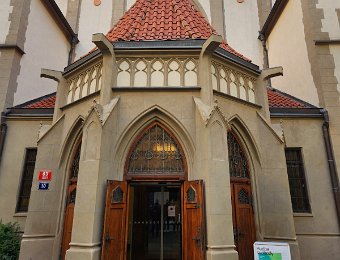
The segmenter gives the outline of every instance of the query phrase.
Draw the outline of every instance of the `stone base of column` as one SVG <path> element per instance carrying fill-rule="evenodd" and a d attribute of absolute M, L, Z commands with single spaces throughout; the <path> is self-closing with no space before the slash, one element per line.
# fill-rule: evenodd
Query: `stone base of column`
<path fill-rule="evenodd" d="M 289 242 L 290 250 L 292 259 L 297 260 L 301 259 L 299 246 L 298 243 L 299 242 Z"/>
<path fill-rule="evenodd" d="M 235 251 L 234 246 L 229 246 L 231 247 L 224 247 L 208 248 L 207 253 L 207 260 L 239 260 L 237 251 Z"/>
<path fill-rule="evenodd" d="M 66 260 L 100 260 L 101 254 L 101 247 L 99 246 L 80 246 L 76 245 L 78 246 L 71 246 L 71 247 L 66 253 Z"/>
<path fill-rule="evenodd" d="M 19 259 L 22 260 L 29 260 L 33 259 L 36 260 L 40 260 L 53 259 L 53 250 L 54 238 L 42 237 L 38 237 L 38 235 L 35 239 L 35 237 L 25 238 L 25 236 L 21 242 L 21 243 Z"/>

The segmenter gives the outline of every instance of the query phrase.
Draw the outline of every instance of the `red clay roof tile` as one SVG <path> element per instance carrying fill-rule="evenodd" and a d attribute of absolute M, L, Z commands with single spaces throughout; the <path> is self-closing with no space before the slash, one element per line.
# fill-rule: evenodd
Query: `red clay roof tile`
<path fill-rule="evenodd" d="M 43 99 L 43 100 L 37 102 L 26 106 L 25 108 L 54 108 L 55 104 L 56 96 L 51 96 L 51 97 Z"/>
<path fill-rule="evenodd" d="M 307 108 L 314 107 L 302 101 L 301 101 L 296 98 L 289 95 L 280 91 L 273 89 L 269 89 L 267 90 L 268 96 L 269 107 L 274 108 Z"/>
<path fill-rule="evenodd" d="M 213 34 L 218 35 L 215 30 L 190 0 L 137 0 L 134 5 L 130 8 L 110 31 L 106 35 L 111 42 L 122 41 L 157 41 L 174 40 L 207 39 Z M 219 47 L 247 61 L 251 62 L 251 60 L 243 56 L 228 45 L 224 40 Z"/>
<path fill-rule="evenodd" d="M 54 108 L 55 106 L 56 97 L 56 93 L 53 93 L 46 95 L 29 101 L 19 105 L 15 106 L 15 108 L 26 108 L 30 109 L 41 108 L 45 109 Z"/>

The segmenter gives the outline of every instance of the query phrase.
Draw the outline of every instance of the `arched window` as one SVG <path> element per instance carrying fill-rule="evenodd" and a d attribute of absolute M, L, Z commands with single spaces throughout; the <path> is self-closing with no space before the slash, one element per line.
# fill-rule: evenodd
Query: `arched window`
<path fill-rule="evenodd" d="M 185 158 L 181 147 L 173 135 L 160 124 L 157 122 L 145 129 L 135 142 L 131 149 L 126 162 L 126 175 L 184 175 L 185 171 Z"/>
<path fill-rule="evenodd" d="M 235 178 L 249 178 L 249 170 L 247 160 L 243 150 L 240 144 L 234 134 L 230 132 L 229 131 L 227 137 L 228 141 L 228 145 L 229 165 L 230 177 Z"/>

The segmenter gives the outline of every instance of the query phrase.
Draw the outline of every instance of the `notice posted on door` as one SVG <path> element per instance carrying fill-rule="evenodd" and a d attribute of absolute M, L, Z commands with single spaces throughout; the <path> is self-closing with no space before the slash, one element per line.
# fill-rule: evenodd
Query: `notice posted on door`
<path fill-rule="evenodd" d="M 257 260 L 291 260 L 290 250 L 289 245 L 288 243 L 270 242 L 255 242 L 254 245 L 254 259 Z"/>

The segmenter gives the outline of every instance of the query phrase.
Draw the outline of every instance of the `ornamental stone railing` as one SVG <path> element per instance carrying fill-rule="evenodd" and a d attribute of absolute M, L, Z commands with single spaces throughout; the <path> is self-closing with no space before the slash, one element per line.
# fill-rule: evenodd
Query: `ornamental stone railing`
<path fill-rule="evenodd" d="M 164 86 L 171 87 L 177 87 L 181 86 L 188 87 L 197 86 L 198 59 L 193 57 L 185 57 L 181 58 L 117 58 L 118 73 L 117 82 L 117 87 L 160 87 Z"/>
<path fill-rule="evenodd" d="M 102 83 L 102 61 L 91 66 L 85 70 L 78 74 L 69 78 L 66 85 L 67 90 L 66 105 L 74 102 L 100 90 Z"/>
<path fill-rule="evenodd" d="M 213 89 L 222 93 L 227 94 L 246 101 L 253 103 L 255 103 L 255 90 L 254 88 L 256 79 L 253 77 L 237 70 L 229 67 L 215 60 L 214 59 L 211 63 L 212 83 Z"/>

